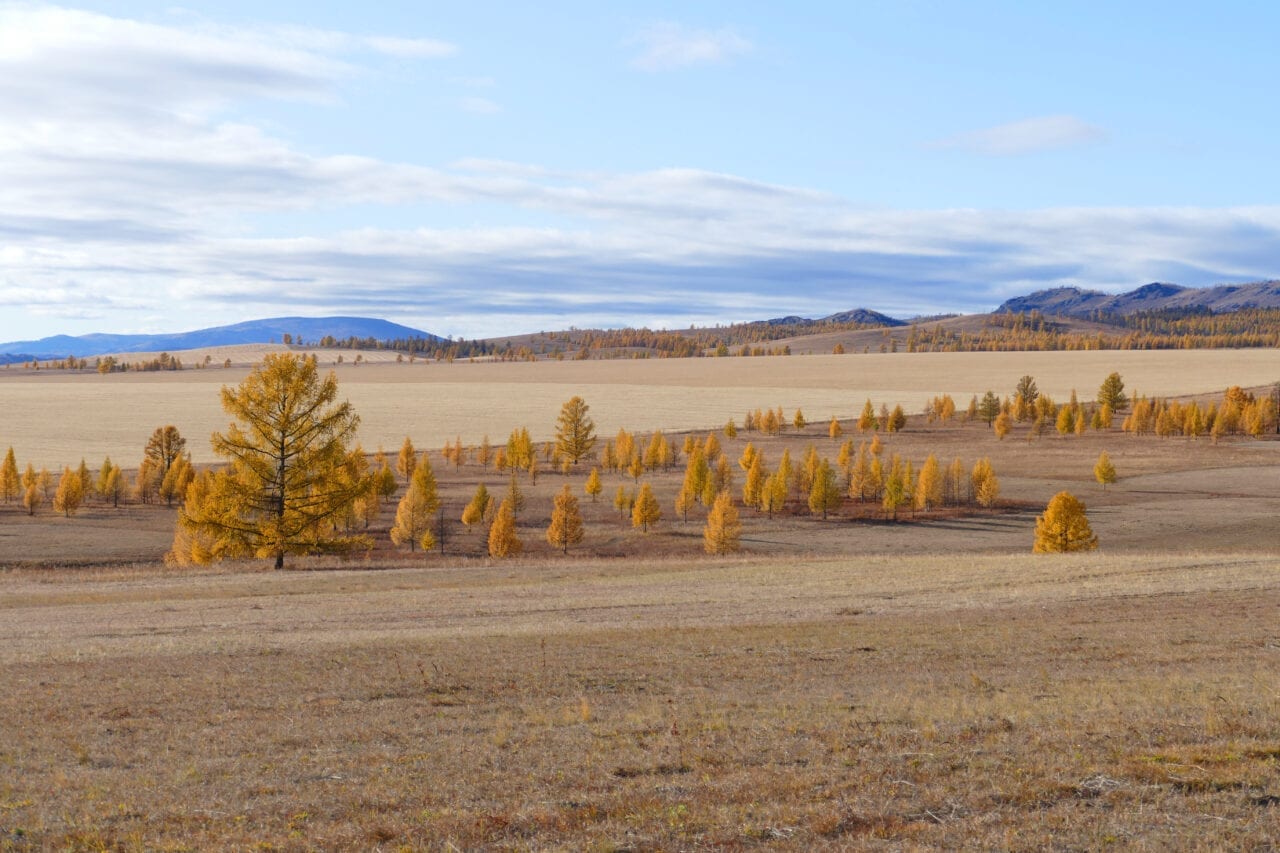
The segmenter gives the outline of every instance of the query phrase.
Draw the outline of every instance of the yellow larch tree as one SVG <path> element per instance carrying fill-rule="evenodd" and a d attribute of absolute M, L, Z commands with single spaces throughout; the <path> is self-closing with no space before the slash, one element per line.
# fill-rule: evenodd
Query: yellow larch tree
<path fill-rule="evenodd" d="M 943 504 L 944 485 L 942 473 L 936 455 L 930 453 L 920 471 L 914 495 L 915 507 L 926 511 L 933 509 Z"/>
<path fill-rule="evenodd" d="M 437 484 L 428 456 L 425 451 L 415 466 L 408 488 L 398 504 L 395 521 L 390 531 L 390 539 L 397 545 L 408 544 L 411 552 L 417 544 L 424 550 L 430 550 L 435 544 L 435 538 L 431 530 L 434 516 L 440 505 Z"/>
<path fill-rule="evenodd" d="M 314 357 L 272 352 L 236 388 L 222 387 L 222 407 L 235 419 L 224 433 L 213 433 L 212 451 L 229 463 L 212 478 L 194 504 L 190 492 L 178 519 L 193 537 L 210 544 L 198 554 L 173 553 L 173 558 L 180 563 L 246 556 L 274 558 L 275 569 L 283 569 L 286 554 L 339 553 L 373 546 L 367 537 L 340 532 L 337 524 L 349 515 L 351 505 L 369 486 L 346 475 L 348 444 L 353 441 L 360 420 L 349 402 L 337 403 L 337 380 L 332 372 L 321 378 Z"/>
<path fill-rule="evenodd" d="M 984 457 L 978 460 L 973 467 L 970 479 L 973 498 L 979 505 L 988 508 L 993 506 L 999 494 L 999 482 L 989 458 Z"/>
<path fill-rule="evenodd" d="M 575 395 L 563 404 L 556 425 L 555 451 L 563 457 L 571 461 L 575 466 L 590 453 L 596 443 L 595 424 L 589 414 L 589 407 L 582 397 Z"/>
<path fill-rule="evenodd" d="M 397 474 L 406 482 L 410 481 L 414 472 L 417 462 L 417 454 L 410 437 L 406 436 L 398 455 L 395 468 Z"/>
<path fill-rule="evenodd" d="M 460 520 L 469 529 L 484 520 L 488 513 L 492 499 L 484 483 L 479 483 L 472 498 L 464 509 Z"/>
<path fill-rule="evenodd" d="M 1008 412 L 1002 412 L 995 417 L 992 425 L 995 434 L 998 440 L 1002 440 L 1010 433 L 1012 426 L 1012 418 Z"/>
<path fill-rule="evenodd" d="M 1117 472 L 1106 451 L 1102 451 L 1099 456 L 1093 470 L 1094 476 L 1097 482 L 1102 485 L 1104 490 L 1108 484 L 1114 484 L 1117 480 Z"/>
<path fill-rule="evenodd" d="M 6 504 L 21 496 L 21 481 L 13 447 L 10 446 L 0 467 L 0 494 Z"/>
<path fill-rule="evenodd" d="M 632 509 L 632 527 L 639 527 L 646 532 L 651 524 L 655 524 L 661 519 L 661 507 L 655 496 L 649 483 L 645 482 L 641 487 L 635 499 Z"/>
<path fill-rule="evenodd" d="M 517 534 L 514 512 L 508 501 L 504 499 L 499 506 L 489 532 L 488 541 L 488 552 L 491 557 L 504 558 L 518 555 L 522 549 L 522 543 Z"/>
<path fill-rule="evenodd" d="M 826 519 L 829 512 L 840 507 L 842 500 L 841 488 L 833 468 L 828 460 L 823 458 L 813 476 L 808 497 L 810 511 L 814 513 L 821 513 L 822 518 Z"/>
<path fill-rule="evenodd" d="M 577 497 L 572 494 L 569 484 L 565 483 L 561 491 L 554 496 L 550 523 L 546 532 L 546 540 L 550 545 L 561 548 L 567 555 L 569 544 L 579 544 L 584 539 L 584 525 Z"/>
<path fill-rule="evenodd" d="M 82 480 L 78 472 L 66 466 L 62 475 L 59 480 L 53 503 L 55 511 L 63 512 L 65 516 L 69 517 L 76 512 L 82 502 L 84 496 Z"/>
<path fill-rule="evenodd" d="M 830 439 L 838 441 L 843 434 L 843 429 L 838 419 L 833 415 L 830 420 L 828 428 L 828 434 Z"/>
<path fill-rule="evenodd" d="M 594 504 L 597 501 L 599 496 L 603 491 L 603 486 L 598 468 L 593 467 L 584 486 L 584 491 L 591 499 Z"/>
<path fill-rule="evenodd" d="M 722 555 L 740 550 L 741 524 L 737 509 L 734 505 L 730 493 L 726 491 L 717 496 L 710 510 L 704 530 L 704 550 L 710 555 Z"/>
<path fill-rule="evenodd" d="M 879 426 L 873 405 L 868 397 L 857 423 L 857 427 L 860 432 L 866 432 L 876 430 Z"/>
<path fill-rule="evenodd" d="M 761 500 L 761 495 L 768 473 L 765 468 L 762 454 L 757 453 L 753 455 L 751 466 L 747 472 L 743 490 L 743 502 L 745 506 L 759 507 Z"/>
<path fill-rule="evenodd" d="M 1036 519 L 1034 553 L 1069 552 L 1096 549 L 1098 542 L 1088 522 L 1085 505 L 1068 492 L 1062 491 L 1051 499 L 1044 513 Z"/>

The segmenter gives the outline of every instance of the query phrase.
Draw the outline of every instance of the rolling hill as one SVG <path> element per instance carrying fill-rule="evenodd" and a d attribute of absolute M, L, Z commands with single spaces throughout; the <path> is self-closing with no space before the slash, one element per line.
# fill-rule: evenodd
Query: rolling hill
<path fill-rule="evenodd" d="M 415 338 L 441 340 L 436 335 L 381 319 L 350 317 L 328 317 L 322 318 L 284 317 L 257 320 L 181 333 L 145 335 L 91 334 L 79 336 L 60 335 L 41 339 L 0 344 L 0 362 L 58 359 L 135 352 L 173 352 L 208 347 L 282 342 L 285 335 L 290 335 L 294 341 L 317 342 L 328 336 L 340 341 L 350 338 L 384 340 Z"/>

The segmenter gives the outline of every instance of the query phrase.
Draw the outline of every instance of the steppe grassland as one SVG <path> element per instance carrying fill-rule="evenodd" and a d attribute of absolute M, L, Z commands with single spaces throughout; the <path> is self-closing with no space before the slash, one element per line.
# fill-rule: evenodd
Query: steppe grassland
<path fill-rule="evenodd" d="M 1064 401 L 1074 387 L 1087 400 L 1109 372 L 1120 371 L 1128 389 L 1151 395 L 1170 396 L 1220 391 L 1225 385 L 1260 386 L 1280 379 L 1280 350 L 1225 350 L 856 355 L 516 363 L 394 363 L 352 364 L 335 365 L 339 354 L 350 363 L 352 352 L 319 352 L 321 363 L 335 367 L 342 393 L 363 417 L 360 438 L 366 449 L 396 449 L 408 434 L 419 447 L 436 448 L 460 435 L 465 444 L 477 444 L 486 433 L 497 443 L 513 428 L 527 426 L 536 440 L 549 439 L 561 402 L 576 394 L 585 397 L 602 435 L 623 427 L 635 431 L 714 428 L 757 407 L 782 406 L 789 416 L 798 406 L 811 421 L 856 415 L 866 398 L 919 412 L 932 396 L 948 392 L 961 404 L 989 389 L 1008 395 L 1021 374 L 1034 375 L 1041 391 Z M 14 446 L 21 460 L 53 468 L 87 459 L 94 466 L 106 456 L 134 465 L 149 434 L 156 426 L 171 423 L 183 431 L 196 463 L 214 462 L 205 437 L 227 426 L 216 389 L 240 382 L 247 368 L 191 370 L 169 373 L 99 375 L 31 372 L 15 366 L 0 372 L 0 444 Z"/>
<path fill-rule="evenodd" d="M 1280 829 L 1275 789 L 1280 698 L 1275 686 L 1277 592 L 1268 555 L 924 557 L 810 560 L 554 561 L 361 573 L 163 575 L 65 572 L 16 572 L 0 602 L 1 666 L 7 688 L 0 697 L 0 832 L 19 847 L 90 849 L 395 849 L 669 849 L 778 843 L 810 849 L 898 845 L 938 847 L 1219 849 L 1266 846 Z"/>

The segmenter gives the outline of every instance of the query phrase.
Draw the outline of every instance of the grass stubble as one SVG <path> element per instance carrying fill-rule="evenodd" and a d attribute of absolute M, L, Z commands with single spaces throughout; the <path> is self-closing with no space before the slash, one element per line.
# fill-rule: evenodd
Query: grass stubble
<path fill-rule="evenodd" d="M 1160 555 L 816 557 L 794 559 L 560 561 L 275 575 L 235 570 L 180 579 L 147 571 L 12 573 L 0 609 L 0 844 L 12 849 L 678 849 L 776 844 L 800 847 L 1196 848 L 1265 847 L 1280 833 L 1280 699 L 1275 560 L 1265 553 Z"/>

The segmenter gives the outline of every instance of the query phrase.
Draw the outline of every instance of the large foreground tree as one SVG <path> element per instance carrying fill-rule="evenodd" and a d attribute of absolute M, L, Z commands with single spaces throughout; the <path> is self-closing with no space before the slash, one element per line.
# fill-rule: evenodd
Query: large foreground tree
<path fill-rule="evenodd" d="M 314 358 L 272 353 L 236 388 L 222 387 L 222 407 L 235 419 L 225 432 L 212 435 L 213 452 L 229 461 L 227 467 L 189 490 L 172 556 L 179 562 L 208 562 L 216 559 L 251 556 L 273 558 L 275 569 L 283 569 L 286 554 L 336 553 L 369 546 L 369 539 L 337 529 L 369 485 L 348 457 L 347 444 L 353 440 L 359 420 L 349 402 L 336 403 L 337 383 L 333 372 L 321 379 Z"/>
<path fill-rule="evenodd" d="M 589 407 L 580 396 L 575 396 L 563 404 L 556 426 L 556 443 L 555 448 L 558 454 L 575 465 L 590 453 L 596 441 L 594 421 L 589 417 Z"/>

